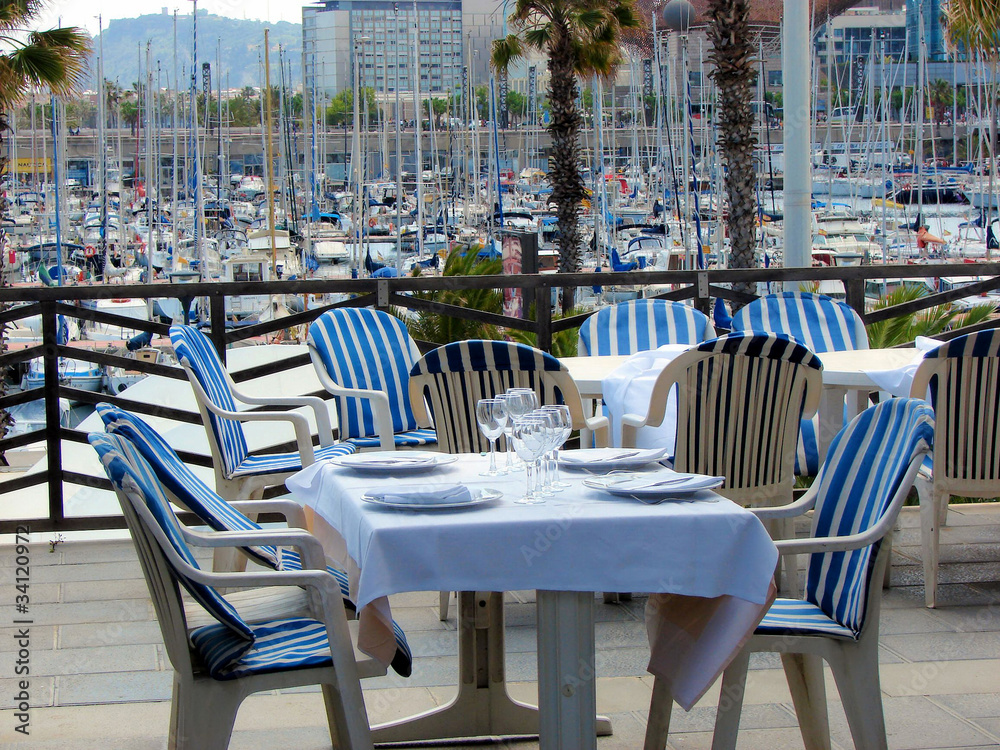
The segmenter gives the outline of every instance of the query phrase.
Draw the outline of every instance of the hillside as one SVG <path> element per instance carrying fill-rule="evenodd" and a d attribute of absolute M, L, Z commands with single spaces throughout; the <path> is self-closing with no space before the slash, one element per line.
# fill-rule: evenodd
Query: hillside
<path fill-rule="evenodd" d="M 173 85 L 173 14 L 151 14 L 138 17 L 112 20 L 103 32 L 104 75 L 106 79 L 128 88 L 137 80 L 140 53 L 145 66 L 146 43 L 151 40 L 154 76 L 159 60 L 162 86 Z M 228 87 L 261 86 L 264 28 L 268 25 L 261 21 L 227 18 L 198 11 L 198 68 L 204 62 L 211 62 L 213 90 L 217 87 L 217 49 L 221 39 L 221 55 L 223 76 L 228 73 Z M 286 83 L 290 64 L 292 84 L 301 82 L 301 25 L 284 22 L 270 24 L 272 86 L 279 82 L 278 45 L 282 48 L 286 67 Z M 179 73 L 182 87 L 186 87 L 190 76 L 192 47 L 192 15 L 177 15 L 177 41 Z M 96 81 L 97 60 L 96 55 L 101 40 L 98 36 L 94 41 L 95 54 L 91 66 L 93 85 Z"/>

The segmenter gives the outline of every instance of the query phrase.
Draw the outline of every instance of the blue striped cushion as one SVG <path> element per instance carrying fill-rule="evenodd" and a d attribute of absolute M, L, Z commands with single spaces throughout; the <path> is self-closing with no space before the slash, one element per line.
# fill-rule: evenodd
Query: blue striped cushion
<path fill-rule="evenodd" d="M 399 447 L 416 447 L 437 444 L 437 433 L 431 429 L 418 429 L 394 434 L 394 446 Z M 380 447 L 381 443 L 378 436 L 364 437 L 350 438 L 346 441 L 360 449 Z"/>
<path fill-rule="evenodd" d="M 816 605 L 807 601 L 779 598 L 774 601 L 767 613 L 757 627 L 755 633 L 777 635 L 803 635 L 812 634 L 856 639 L 857 633 L 833 620 Z"/>
<path fill-rule="evenodd" d="M 309 618 L 293 618 L 258 623 L 253 626 L 254 641 L 238 660 L 227 657 L 233 647 L 233 636 L 230 630 L 218 625 L 202 626 L 191 631 L 189 639 L 213 679 L 230 680 L 250 675 L 304 668 L 331 666 L 332 662 L 325 624 Z"/>
<path fill-rule="evenodd" d="M 123 491 L 127 481 L 133 482 L 141 494 L 148 508 L 174 550 L 185 562 L 194 568 L 200 568 L 183 538 L 176 519 L 152 469 L 127 439 L 116 435 L 92 433 L 87 438 L 98 453 L 105 470 L 117 490 Z M 228 643 L 217 650 L 215 659 L 221 664 L 229 664 L 236 660 L 254 644 L 255 633 L 242 619 L 230 603 L 212 588 L 192 580 L 176 569 L 168 559 L 173 575 L 196 600 L 221 624 L 217 626 L 228 634 Z"/>
<path fill-rule="evenodd" d="M 928 352 L 924 355 L 925 359 L 948 357 L 1000 357 L 1000 332 L 994 329 L 974 333 L 955 338 Z"/>
<path fill-rule="evenodd" d="M 818 357 L 804 345 L 782 334 L 771 333 L 765 334 L 754 332 L 735 332 L 703 342 L 694 347 L 694 351 L 754 356 L 754 357 L 787 361 L 817 370 L 822 370 L 822 363 Z"/>
<path fill-rule="evenodd" d="M 869 348 L 865 326 L 857 313 L 848 305 L 823 295 L 801 292 L 783 292 L 758 298 L 737 311 L 732 320 L 732 331 L 751 331 L 771 333 L 783 333 L 802 343 L 812 351 L 818 353 Z"/>
<path fill-rule="evenodd" d="M 861 349 L 868 349 L 867 333 L 862 320 L 850 306 L 823 295 L 801 292 L 784 292 L 764 296 L 743 307 L 734 315 L 731 325 L 733 330 L 783 333 L 804 345 L 815 353 Z M 802 420 L 796 455 L 796 474 L 803 476 L 814 476 L 819 469 L 818 416 L 810 420 Z"/>
<path fill-rule="evenodd" d="M 225 411 L 237 411 L 237 406 L 228 385 L 225 369 L 209 338 L 192 326 L 175 325 L 170 328 L 171 341 L 176 355 L 180 362 L 190 368 L 213 404 Z M 226 476 L 232 476 L 248 453 L 248 448 L 241 425 L 237 420 L 225 419 L 210 413 L 210 425 L 219 444 Z"/>
<path fill-rule="evenodd" d="M 413 430 L 418 427 L 410 405 L 408 382 L 410 369 L 420 355 L 402 320 L 384 312 L 363 308 L 341 308 L 324 313 L 309 328 L 308 343 L 315 350 L 332 380 L 342 387 L 383 391 L 388 396 L 393 423 L 393 431 L 397 433 Z M 367 399 L 337 397 L 336 402 L 341 435 L 345 438 L 364 438 L 378 435 L 371 402 Z"/>
<path fill-rule="evenodd" d="M 303 467 L 300 453 L 296 451 L 287 453 L 261 454 L 249 455 L 244 458 L 231 474 L 235 478 L 246 476 L 273 474 L 300 471 Z M 317 462 L 335 457 L 352 454 L 357 451 L 355 446 L 347 442 L 326 446 L 314 447 L 314 455 Z"/>
<path fill-rule="evenodd" d="M 498 372 L 513 372 L 559 371 L 564 369 L 562 364 L 553 356 L 527 345 L 518 343 L 483 340 L 469 340 L 448 344 L 431 351 L 415 364 L 411 374 L 434 374 L 450 372 L 489 371 Z"/>
<path fill-rule="evenodd" d="M 909 463 L 933 444 L 934 428 L 933 413 L 926 403 L 917 399 L 889 399 L 859 414 L 835 437 L 815 483 L 818 492 L 813 521 L 813 535 L 817 537 L 838 536 L 862 533 L 877 523 L 904 479 Z M 870 579 L 879 543 L 860 549 L 811 555 L 806 576 L 805 600 L 818 606 L 833 621 L 858 634 L 864 623 Z"/>
<path fill-rule="evenodd" d="M 579 331 L 578 355 L 626 355 L 654 349 L 666 344 L 694 344 L 705 340 L 709 319 L 699 311 L 682 303 L 659 299 L 633 300 L 601 309 L 587 319 Z"/>
<path fill-rule="evenodd" d="M 131 444 L 150 464 L 159 480 L 190 510 L 210 527 L 218 531 L 246 531 L 261 530 L 261 526 L 244 515 L 219 496 L 185 465 L 174 451 L 156 431 L 140 418 L 110 404 L 100 403 L 96 409 L 109 433 L 125 437 Z M 257 545 L 242 548 L 254 559 L 268 567 L 281 570 L 302 570 L 301 558 L 297 550 L 269 545 Z M 392 667 L 403 676 L 409 676 L 412 658 L 405 634 L 394 621 L 396 633 L 397 651 Z M 356 607 L 350 596 L 349 578 L 345 572 L 333 566 L 328 566 L 327 570 L 337 581 L 347 610 L 355 611 Z"/>

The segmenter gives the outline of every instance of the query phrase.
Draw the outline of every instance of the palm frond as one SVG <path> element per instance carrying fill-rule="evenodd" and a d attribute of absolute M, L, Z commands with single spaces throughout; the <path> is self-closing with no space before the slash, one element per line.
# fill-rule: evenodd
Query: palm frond
<path fill-rule="evenodd" d="M 501 39 L 494 40 L 492 44 L 491 57 L 491 64 L 494 69 L 500 71 L 506 71 L 512 62 L 522 57 L 524 53 L 521 37 L 511 34 Z"/>
<path fill-rule="evenodd" d="M 29 22 L 38 14 L 43 6 L 42 0 L 0 0 L 0 30 L 24 29 Z"/>
<path fill-rule="evenodd" d="M 544 50 L 548 48 L 552 41 L 553 37 L 553 26 L 550 22 L 535 27 L 525 32 L 524 36 L 524 40 L 529 47 L 538 50 Z"/>

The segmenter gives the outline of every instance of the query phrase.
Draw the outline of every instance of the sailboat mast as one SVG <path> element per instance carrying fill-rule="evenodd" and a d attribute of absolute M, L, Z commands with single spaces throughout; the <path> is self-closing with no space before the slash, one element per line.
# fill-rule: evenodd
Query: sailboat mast
<path fill-rule="evenodd" d="M 423 237 L 423 198 L 422 124 L 420 94 L 420 20 L 416 0 L 413 1 L 414 22 L 414 59 L 413 94 L 415 121 L 415 134 L 416 162 L 415 166 L 417 203 L 417 231 L 415 237 L 415 249 L 418 258 L 422 257 Z M 401 247 L 397 246 L 397 271 L 401 265 Z"/>
<path fill-rule="evenodd" d="M 177 11 L 175 10 L 173 16 L 173 62 L 174 86 L 172 128 L 171 197 L 172 202 L 171 225 L 171 270 L 175 269 L 178 256 L 178 224 L 179 220 L 177 178 L 179 116 L 178 109 L 180 95 L 178 69 L 177 42 Z"/>
<path fill-rule="evenodd" d="M 264 46 L 265 100 L 264 105 L 266 137 L 266 150 L 265 157 L 266 163 L 267 189 L 269 220 L 269 229 L 271 248 L 272 275 L 276 274 L 276 256 L 275 217 L 273 187 L 274 182 L 272 148 L 272 112 L 270 90 L 269 49 L 269 29 L 265 28 Z"/>
<path fill-rule="evenodd" d="M 146 116 L 145 143 L 146 152 L 145 157 L 146 191 L 147 225 L 148 234 L 146 248 L 147 283 L 152 283 L 153 277 L 153 268 L 152 259 L 156 246 L 156 235 L 154 225 L 153 195 L 154 191 L 153 164 L 153 141 L 152 137 L 153 117 L 152 99 L 153 87 L 151 60 L 151 44 L 147 40 L 146 53 L 146 98 L 145 102 Z M 147 302 L 150 314 L 152 311 L 152 298 L 148 298 Z"/>

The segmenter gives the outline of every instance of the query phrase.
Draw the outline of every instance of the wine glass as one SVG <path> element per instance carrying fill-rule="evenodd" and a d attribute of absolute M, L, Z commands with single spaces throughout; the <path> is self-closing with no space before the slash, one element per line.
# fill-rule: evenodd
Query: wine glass
<path fill-rule="evenodd" d="M 545 406 L 541 408 L 542 412 L 549 414 L 553 421 L 554 432 L 553 441 L 549 448 L 549 458 L 551 470 L 549 486 L 555 491 L 570 488 L 571 484 L 560 479 L 558 464 L 558 454 L 559 450 L 568 438 L 572 430 L 572 417 L 567 404 Z"/>
<path fill-rule="evenodd" d="M 487 471 L 481 472 L 481 476 L 498 476 L 506 472 L 499 471 L 496 466 L 496 440 L 503 433 L 508 422 L 506 403 L 504 399 L 491 398 L 489 399 L 480 399 L 476 406 L 476 418 L 480 429 L 490 444 L 490 465 Z"/>
<path fill-rule="evenodd" d="M 526 491 L 524 496 L 514 502 L 520 504 L 539 504 L 545 502 L 544 498 L 537 493 L 534 486 L 534 472 L 535 462 L 542 454 L 546 442 L 544 420 L 537 417 L 525 416 L 514 420 L 511 436 L 514 448 L 520 458 L 524 461 L 526 470 Z"/>
<path fill-rule="evenodd" d="M 511 450 L 511 431 L 513 421 L 526 415 L 538 406 L 538 397 L 532 388 L 509 388 L 505 395 L 509 424 L 507 435 L 508 443 L 508 461 L 506 469 L 510 473 L 518 469 L 513 460 L 515 451 Z"/>

